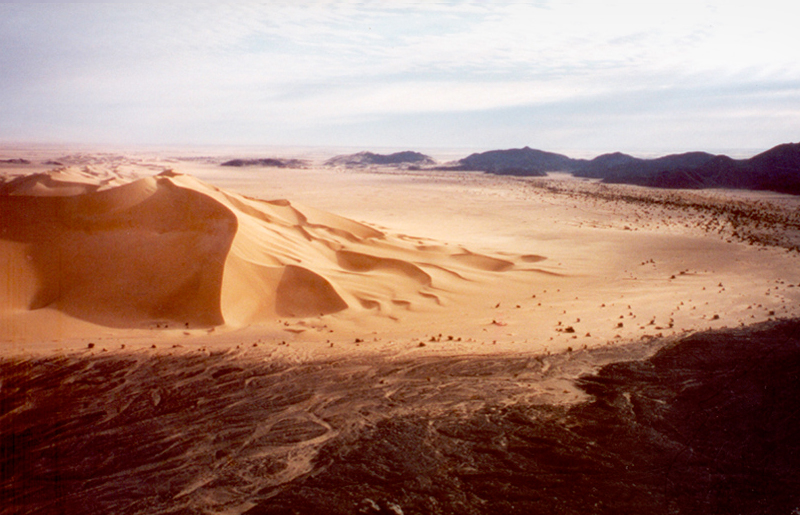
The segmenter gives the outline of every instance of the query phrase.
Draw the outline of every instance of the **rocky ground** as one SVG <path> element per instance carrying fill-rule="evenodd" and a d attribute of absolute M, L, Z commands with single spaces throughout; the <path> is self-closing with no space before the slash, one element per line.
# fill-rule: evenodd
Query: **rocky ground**
<path fill-rule="evenodd" d="M 800 321 L 777 321 L 751 327 L 694 334 L 677 340 L 569 352 L 558 355 L 406 358 L 388 355 L 308 362 L 265 360 L 256 350 L 223 352 L 86 352 L 64 356 L 0 362 L 0 421 L 1 513 L 212 513 L 439 513 L 443 514 L 534 513 L 790 513 L 800 508 Z"/>

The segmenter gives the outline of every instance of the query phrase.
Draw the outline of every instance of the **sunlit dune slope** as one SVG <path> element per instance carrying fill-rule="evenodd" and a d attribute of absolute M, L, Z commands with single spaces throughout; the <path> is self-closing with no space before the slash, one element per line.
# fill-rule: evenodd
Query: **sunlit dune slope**
<path fill-rule="evenodd" d="M 4 314 L 54 309 L 75 318 L 112 327 L 137 327 L 165 320 L 193 327 L 221 325 L 238 326 L 281 317 L 310 317 L 350 310 L 391 317 L 398 311 L 431 309 L 440 304 L 442 295 L 488 271 L 498 271 L 513 267 L 512 262 L 471 253 L 461 248 L 424 246 L 411 238 L 391 237 L 367 225 L 285 201 L 259 201 L 228 192 L 172 171 L 122 184 L 92 180 L 87 174 L 61 170 L 4 183 L 0 202 L 0 260 L 6 280 L 0 286 L 0 300 Z"/>

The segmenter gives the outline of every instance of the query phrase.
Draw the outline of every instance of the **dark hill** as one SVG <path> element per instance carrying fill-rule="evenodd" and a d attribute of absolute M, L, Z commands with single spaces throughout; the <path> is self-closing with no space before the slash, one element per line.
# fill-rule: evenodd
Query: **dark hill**
<path fill-rule="evenodd" d="M 521 149 L 496 150 L 473 154 L 457 162 L 456 166 L 447 169 L 461 171 L 480 171 L 504 175 L 531 176 L 545 176 L 547 171 L 573 171 L 585 161 L 572 159 L 564 155 L 529 148 L 527 146 Z"/>
<path fill-rule="evenodd" d="M 681 169 L 692 169 L 711 161 L 716 156 L 703 152 L 688 152 L 690 153 L 674 154 L 652 159 L 642 159 L 619 153 L 599 156 L 574 172 L 576 176 L 599 178 L 605 179 L 609 182 L 630 182 L 635 181 L 637 177 L 647 177 L 667 171 Z"/>
<path fill-rule="evenodd" d="M 787 143 L 775 147 L 747 160 L 738 160 L 722 155 L 715 155 L 705 152 L 691 152 L 669 155 L 653 159 L 644 159 L 618 152 L 600 155 L 591 160 L 571 158 L 561 154 L 526 147 L 517 149 L 494 150 L 470 155 L 454 163 L 436 168 L 445 171 L 479 171 L 501 175 L 526 176 L 545 176 L 547 172 L 570 172 L 579 177 L 596 178 L 608 183 L 628 184 L 677 189 L 723 188 L 767 190 L 800 195 L 800 143 Z M 411 168 L 436 164 L 432 158 L 418 152 L 407 151 L 386 155 L 365 152 L 334 157 L 325 163 L 329 166 L 361 167 L 371 165 L 393 165 Z"/>
<path fill-rule="evenodd" d="M 254 166 L 272 167 L 283 168 L 306 168 L 308 163 L 302 160 L 294 159 L 264 158 L 260 158 L 258 159 L 235 159 L 224 162 L 219 166 L 237 167 Z"/>
<path fill-rule="evenodd" d="M 598 156 L 580 166 L 577 175 L 584 177 L 602 177 L 604 173 L 611 169 L 632 164 L 632 163 L 641 162 L 642 160 L 620 152 L 614 152 Z"/>
<path fill-rule="evenodd" d="M 670 155 L 654 159 L 642 159 L 618 152 L 601 155 L 591 160 L 569 158 L 564 155 L 525 147 L 520 149 L 495 150 L 473 154 L 457 162 L 455 166 L 443 169 L 462 171 L 480 171 L 503 175 L 532 176 L 543 176 L 552 171 L 572 172 L 577 176 L 607 179 L 623 178 L 628 181 L 640 175 L 647 176 L 670 170 L 694 168 L 704 164 L 716 156 L 703 152 L 694 152 Z"/>
<path fill-rule="evenodd" d="M 793 194 L 800 194 L 800 143 L 787 143 L 775 147 L 750 159 L 748 163 L 753 171 L 753 180 L 758 189 L 764 189 Z"/>
<path fill-rule="evenodd" d="M 716 156 L 704 162 L 701 156 L 695 157 L 694 164 L 689 162 L 681 166 L 663 169 L 654 168 L 651 163 L 633 164 L 611 168 L 601 175 L 605 182 L 632 184 L 655 187 L 670 188 L 723 188 L 761 190 L 767 190 L 792 194 L 800 194 L 800 143 L 781 144 L 747 160 L 736 160 L 724 155 Z"/>
<path fill-rule="evenodd" d="M 390 154 L 378 154 L 370 152 L 362 152 L 354 154 L 337 156 L 328 160 L 325 164 L 329 166 L 335 166 L 356 167 L 374 165 L 414 165 L 418 166 L 431 165 L 436 163 L 431 157 L 421 153 L 412 151 L 403 151 Z"/>

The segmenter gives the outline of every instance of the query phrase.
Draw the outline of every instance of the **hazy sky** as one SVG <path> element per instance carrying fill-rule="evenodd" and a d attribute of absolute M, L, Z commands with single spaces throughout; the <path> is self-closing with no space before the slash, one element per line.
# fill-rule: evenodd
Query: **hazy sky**
<path fill-rule="evenodd" d="M 783 0 L 643 1 L 406 2 L 386 0 L 378 2 L 145 3 L 0 3 L 0 141 L 81 142 L 85 143 L 299 145 L 426 148 L 433 147 L 503 148 L 522 146 L 563 150 L 702 150 L 768 147 L 800 139 L 800 3 Z"/>

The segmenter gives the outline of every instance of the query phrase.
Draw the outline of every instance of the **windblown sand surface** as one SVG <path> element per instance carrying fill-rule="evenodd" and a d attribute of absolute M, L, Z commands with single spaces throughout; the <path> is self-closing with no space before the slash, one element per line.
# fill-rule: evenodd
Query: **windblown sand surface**
<path fill-rule="evenodd" d="M 1 199 L 5 270 L 8 280 L 3 295 L 6 332 L 13 339 L 69 336 L 72 327 L 46 323 L 56 315 L 111 328 L 237 328 L 277 321 L 280 317 L 291 319 L 290 335 L 308 331 L 331 334 L 326 316 L 346 311 L 341 320 L 353 323 L 367 318 L 397 324 L 405 313 L 432 313 L 454 298 L 491 281 L 490 276 L 516 267 L 512 260 L 474 253 L 459 246 L 432 245 L 407 236 L 390 236 L 370 226 L 284 200 L 256 200 L 225 191 L 169 170 L 120 185 L 87 171 L 66 168 L 49 173 L 26 176 L 6 182 Z M 517 260 L 523 265 L 532 260 L 523 256 Z"/>
<path fill-rule="evenodd" d="M 175 344 L 203 346 L 284 342 L 300 345 L 294 352 L 326 353 L 331 341 L 341 347 L 380 350 L 429 343 L 432 351 L 463 352 L 556 351 L 704 329 L 754 323 L 774 317 L 795 316 L 800 308 L 800 224 L 797 199 L 780 195 L 709 192 L 680 193 L 621 186 L 606 186 L 559 177 L 527 180 L 467 173 L 359 172 L 331 169 L 290 170 L 261 168 L 230 169 L 217 166 L 221 160 L 81 155 L 50 158 L 63 165 L 53 171 L 5 182 L 0 200 L 4 223 L 0 250 L 6 278 L 1 292 L 0 337 L 16 350 L 85 347 L 88 338 L 111 351 L 121 340 L 146 346 L 153 337 Z"/>
<path fill-rule="evenodd" d="M 292 513 L 525 513 L 561 505 L 565 513 L 610 512 L 672 513 L 721 506 L 722 492 L 703 506 L 699 492 L 671 501 L 682 484 L 673 473 L 648 475 L 639 465 L 673 456 L 695 484 L 714 472 L 680 456 L 721 451 L 722 436 L 698 446 L 682 437 L 677 419 L 695 404 L 674 404 L 690 380 L 718 392 L 725 388 L 708 377 L 668 376 L 683 385 L 641 386 L 642 376 L 612 395 L 576 378 L 610 362 L 645 358 L 670 342 L 690 341 L 687 360 L 715 336 L 691 340 L 693 331 L 741 327 L 800 314 L 800 200 L 783 195 L 717 191 L 681 192 L 603 185 L 562 176 L 537 179 L 390 170 L 223 168 L 217 165 L 232 155 L 210 157 L 177 152 L 69 154 L 62 149 L 6 149 L 1 158 L 27 158 L 32 164 L 2 163 L 0 190 L 0 315 L 3 496 L 12 513 L 42 512 L 93 513 Z M 797 327 L 775 323 L 757 331 L 762 351 L 779 335 L 786 362 L 796 360 Z M 705 366 L 737 371 L 756 355 L 731 353 Z M 616 432 L 644 446 L 641 455 L 627 456 L 612 445 Z M 558 478 L 547 495 L 529 486 L 543 474 Z M 770 495 L 765 485 L 742 512 L 769 513 L 758 498 Z M 726 478 L 754 464 L 748 459 L 720 465 Z M 776 408 L 748 389 L 735 402 Z M 601 416 L 593 410 L 610 395 L 619 414 Z M 769 475 L 795 471 L 796 461 L 766 466 Z M 779 484 L 780 507 L 792 505 L 791 485 Z M 770 431 L 786 432 L 792 410 L 787 413 Z M 591 484 L 611 470 L 614 487 Z M 788 449 L 786 437 L 770 436 L 774 448 Z M 619 475 L 634 461 L 637 477 Z M 652 503 L 661 481 L 672 481 Z M 581 488 L 565 487 L 575 473 Z M 639 405 L 629 397 L 647 389 Z M 750 424 L 736 438 L 748 442 Z M 736 488 L 726 479 L 713 488 Z M 576 433 L 575 424 L 596 428 Z"/>

